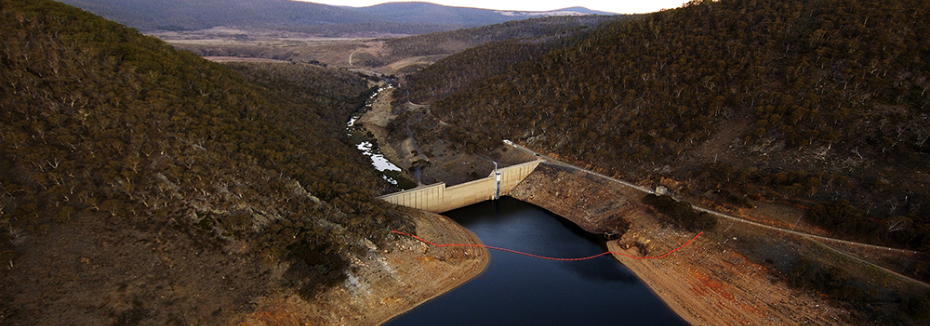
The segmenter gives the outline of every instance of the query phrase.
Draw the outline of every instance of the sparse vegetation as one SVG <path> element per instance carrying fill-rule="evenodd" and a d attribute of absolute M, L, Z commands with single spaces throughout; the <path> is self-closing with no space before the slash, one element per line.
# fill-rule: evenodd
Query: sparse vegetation
<path fill-rule="evenodd" d="M 803 258 L 796 262 L 788 275 L 788 283 L 794 286 L 809 289 L 823 293 L 844 301 L 851 301 L 862 300 L 864 296 L 861 290 L 851 285 L 849 279 L 844 271 L 836 267 L 819 265 L 814 263 L 809 260 Z"/>
<path fill-rule="evenodd" d="M 690 203 L 682 201 L 678 201 L 668 195 L 663 195 L 647 194 L 642 201 L 653 208 L 669 217 L 678 225 L 691 230 L 709 230 L 714 228 L 717 224 L 717 218 L 707 213 L 695 210 Z"/>

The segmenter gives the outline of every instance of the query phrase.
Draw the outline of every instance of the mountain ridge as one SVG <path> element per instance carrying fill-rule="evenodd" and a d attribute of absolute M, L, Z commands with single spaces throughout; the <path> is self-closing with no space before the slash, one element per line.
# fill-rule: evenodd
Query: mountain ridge
<path fill-rule="evenodd" d="M 423 2 L 386 3 L 367 7 L 355 7 L 333 6 L 310 2 L 275 0 L 208 0 L 196 2 L 176 0 L 154 0 L 150 1 L 136 0 L 61 0 L 61 2 L 73 5 L 145 32 L 164 30 L 182 31 L 201 30 L 217 27 L 243 27 L 273 29 L 327 26 L 332 29 L 357 29 L 360 24 L 370 24 L 372 31 L 377 31 L 383 25 L 395 32 L 406 31 L 410 34 L 419 34 L 428 31 L 441 31 L 494 24 L 519 19 L 552 15 L 577 14 L 610 14 L 570 8 L 549 12 L 538 12 L 500 11 L 485 9 L 446 6 Z M 405 29 L 392 24 L 406 24 L 411 26 Z"/>
<path fill-rule="evenodd" d="M 573 6 L 564 8 L 545 11 L 521 11 L 499 10 L 497 12 L 507 15 L 521 16 L 526 17 L 537 17 L 541 15 L 559 16 L 560 15 L 617 15 L 617 13 L 598 11 L 579 6 Z"/>

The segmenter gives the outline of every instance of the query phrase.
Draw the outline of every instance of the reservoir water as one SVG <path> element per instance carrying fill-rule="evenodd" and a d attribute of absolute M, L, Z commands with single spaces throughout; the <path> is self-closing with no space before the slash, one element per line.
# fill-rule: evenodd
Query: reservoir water
<path fill-rule="evenodd" d="M 644 284 L 612 257 L 606 256 L 584 261 L 550 261 L 490 249 L 491 260 L 486 270 L 473 280 L 390 321 L 385 325 L 667 325 L 687 325 L 647 288 Z M 603 241 L 562 218 L 533 205 L 504 196 L 497 202 L 485 202 L 444 213 L 473 232 L 486 244 L 544 256 L 569 258 L 590 256 L 606 251 Z"/>

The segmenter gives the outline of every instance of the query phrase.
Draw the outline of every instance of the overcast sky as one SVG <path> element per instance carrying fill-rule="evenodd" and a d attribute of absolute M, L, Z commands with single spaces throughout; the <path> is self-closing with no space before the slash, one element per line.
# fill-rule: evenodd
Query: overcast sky
<path fill-rule="evenodd" d="M 654 12 L 664 9 L 670 9 L 679 7 L 688 0 L 614 0 L 610 1 L 592 0 L 530 0 L 512 1 L 490 0 L 433 0 L 428 2 L 450 6 L 503 10 L 536 11 L 544 11 L 579 6 L 593 10 L 617 13 L 645 13 Z M 372 0 L 302 0 L 332 5 L 358 7 L 363 7 L 388 2 L 398 2 L 400 1 Z"/>

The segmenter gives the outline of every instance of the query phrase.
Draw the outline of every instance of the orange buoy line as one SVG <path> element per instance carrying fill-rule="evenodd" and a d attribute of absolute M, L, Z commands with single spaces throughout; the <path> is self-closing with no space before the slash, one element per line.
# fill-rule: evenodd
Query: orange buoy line
<path fill-rule="evenodd" d="M 636 259 L 661 259 L 687 246 L 699 237 L 704 231 L 700 232 L 684 244 L 660 256 L 647 256 L 637 257 L 625 253 L 609 251 L 591 256 L 576 258 L 563 258 L 549 257 L 527 253 L 509 249 L 481 244 L 440 244 L 434 243 L 411 234 L 393 230 L 390 232 L 397 234 L 411 237 L 429 245 L 437 247 L 479 247 L 518 254 L 536 258 L 559 261 L 578 261 L 591 259 L 610 254 L 618 255 Z"/>

